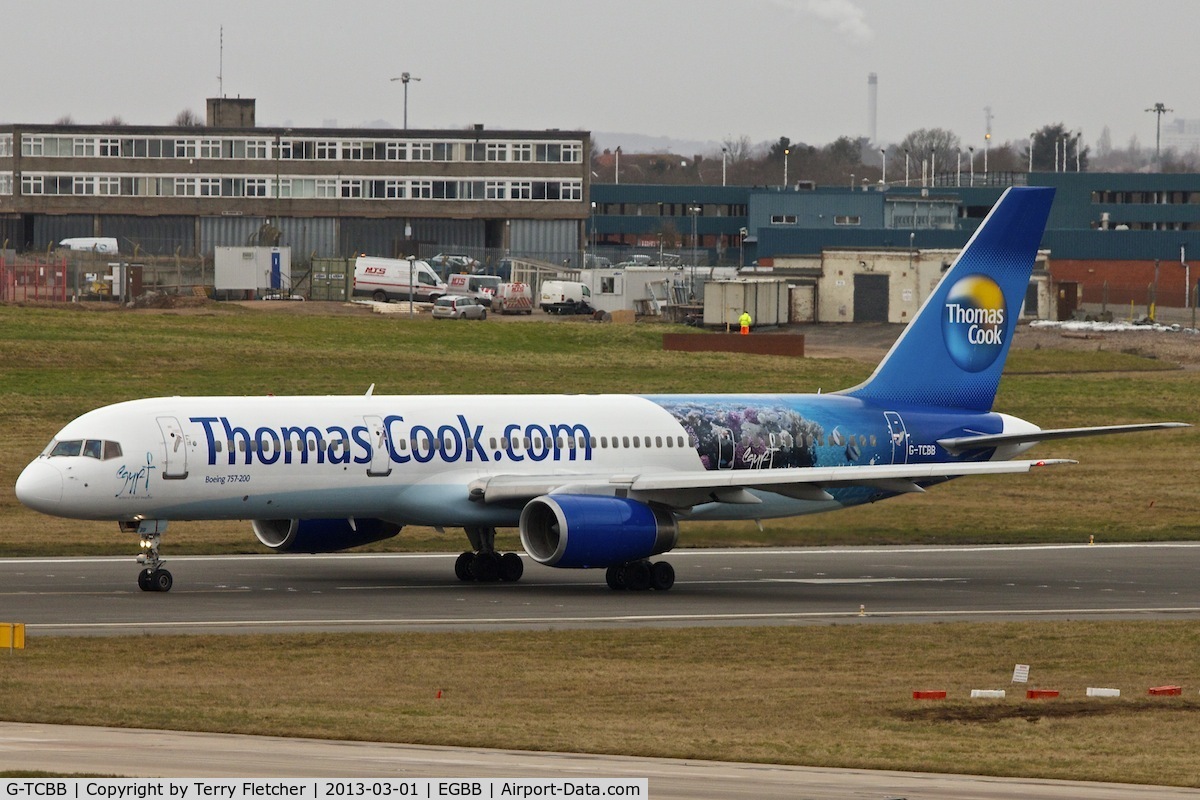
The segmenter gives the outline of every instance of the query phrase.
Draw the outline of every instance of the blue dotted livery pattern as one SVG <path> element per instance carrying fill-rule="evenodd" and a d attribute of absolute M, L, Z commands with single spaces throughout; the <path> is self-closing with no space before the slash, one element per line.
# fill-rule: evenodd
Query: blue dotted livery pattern
<path fill-rule="evenodd" d="M 1054 196 L 1053 188 L 1013 187 L 1005 192 L 868 381 L 844 393 L 880 405 L 899 404 L 982 411 L 991 409 Z"/>

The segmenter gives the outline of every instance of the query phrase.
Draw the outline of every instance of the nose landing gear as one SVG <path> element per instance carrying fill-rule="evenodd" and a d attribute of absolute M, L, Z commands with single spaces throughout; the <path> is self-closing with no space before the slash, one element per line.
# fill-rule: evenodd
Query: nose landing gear
<path fill-rule="evenodd" d="M 142 551 L 137 557 L 137 562 L 143 566 L 138 575 L 137 583 L 140 589 L 147 592 L 169 592 L 173 585 L 173 575 L 161 566 L 166 562 L 160 557 L 159 550 L 162 533 L 166 531 L 167 521 L 145 520 L 139 522 L 121 523 L 122 530 L 134 530 L 141 536 L 140 543 Z"/>

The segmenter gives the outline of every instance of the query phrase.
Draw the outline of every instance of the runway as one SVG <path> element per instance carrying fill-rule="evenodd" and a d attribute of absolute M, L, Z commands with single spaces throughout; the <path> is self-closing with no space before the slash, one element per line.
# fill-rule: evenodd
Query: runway
<path fill-rule="evenodd" d="M 170 558 L 176 588 L 165 594 L 141 592 L 136 586 L 137 567 L 132 558 L 0 559 L 0 602 L 6 621 L 24 622 L 30 635 L 121 635 L 301 631 L 374 631 L 750 625 L 859 624 L 953 620 L 1200 618 L 1200 543 L 944 547 L 899 547 L 678 550 L 668 554 L 679 576 L 671 592 L 614 592 L 606 587 L 602 570 L 554 570 L 526 560 L 525 578 L 514 584 L 464 584 L 453 577 L 453 554 L 382 554 L 203 556 Z"/>

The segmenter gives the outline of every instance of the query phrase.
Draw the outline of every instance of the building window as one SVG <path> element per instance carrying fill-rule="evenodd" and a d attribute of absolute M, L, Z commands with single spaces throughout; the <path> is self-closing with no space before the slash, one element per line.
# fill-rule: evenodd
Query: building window
<path fill-rule="evenodd" d="M 437 161 L 450 161 L 454 160 L 454 152 L 455 144 L 447 142 L 437 142 L 432 144 L 432 160 Z"/>
<path fill-rule="evenodd" d="M 197 144 L 195 140 L 185 139 L 175 140 L 175 158 L 195 158 L 197 154 Z"/>
<path fill-rule="evenodd" d="M 119 157 L 121 154 L 121 143 L 119 139 L 105 138 L 101 138 L 99 144 L 99 155 L 103 157 Z"/>
<path fill-rule="evenodd" d="M 861 217 L 857 215 L 835 215 L 834 220 L 834 225 L 861 225 Z"/>
<path fill-rule="evenodd" d="M 221 182 L 219 178 L 198 178 L 199 196 L 213 197 L 221 195 Z"/>
<path fill-rule="evenodd" d="M 385 197 L 388 199 L 405 199 L 407 186 L 405 182 L 400 180 L 391 179 L 384 182 L 385 186 Z"/>
<path fill-rule="evenodd" d="M 502 181 L 486 181 L 486 199 L 493 200 L 503 200 L 507 198 L 507 184 Z"/>
<path fill-rule="evenodd" d="M 797 223 L 797 216 L 792 214 L 771 215 L 771 224 L 775 225 L 778 224 L 789 224 L 793 225 Z"/>
<path fill-rule="evenodd" d="M 335 141 L 318 141 L 315 146 L 316 158 L 319 160 L 333 160 L 338 158 L 338 143 Z"/>
<path fill-rule="evenodd" d="M 413 143 L 411 147 L 411 160 L 418 161 L 428 161 L 433 160 L 433 143 L 429 142 L 420 142 L 418 143 Z"/>
<path fill-rule="evenodd" d="M 541 162 L 546 162 L 557 163 L 561 161 L 561 149 L 560 145 L 554 144 L 538 144 L 536 147 L 536 161 Z"/>
<path fill-rule="evenodd" d="M 432 181 L 424 180 L 417 180 L 410 183 L 410 195 L 412 199 L 431 199 L 433 188 Z"/>
<path fill-rule="evenodd" d="M 346 179 L 341 181 L 341 197 L 351 199 L 363 197 L 363 181 L 358 179 Z"/>
<path fill-rule="evenodd" d="M 10 135 L 0 136 L 0 157 L 11 157 L 13 154 L 13 137 Z"/>
<path fill-rule="evenodd" d="M 0 195 L 7 196 L 11 196 L 13 193 L 13 173 L 0 173 Z"/>
<path fill-rule="evenodd" d="M 517 181 L 510 184 L 510 198 L 516 200 L 527 200 L 532 199 L 532 183 L 527 181 Z"/>
<path fill-rule="evenodd" d="M 561 157 L 562 163 L 582 163 L 582 144 L 576 143 L 562 145 Z"/>
<path fill-rule="evenodd" d="M 246 157 L 250 159 L 268 159 L 269 145 L 268 140 L 260 139 L 251 139 L 246 142 Z"/>
<path fill-rule="evenodd" d="M 464 147 L 464 157 L 466 161 L 483 161 L 487 160 L 487 146 L 479 142 L 467 143 Z"/>
<path fill-rule="evenodd" d="M 387 160 L 407 160 L 408 156 L 408 148 L 407 143 L 399 142 L 387 142 L 385 150 L 385 156 Z"/>
<path fill-rule="evenodd" d="M 87 157 L 95 155 L 95 147 L 96 143 L 94 139 L 88 138 L 75 138 L 73 144 L 73 155 L 77 157 Z"/>
<path fill-rule="evenodd" d="M 178 196 L 195 196 L 197 193 L 197 179 L 193 178 L 176 178 L 174 181 L 174 194 Z"/>
<path fill-rule="evenodd" d="M 486 160 L 490 162 L 503 162 L 508 160 L 508 148 L 507 144 L 501 143 L 488 143 L 486 146 Z"/>
<path fill-rule="evenodd" d="M 268 197 L 268 180 L 265 178 L 247 178 L 245 181 L 245 195 L 248 197 Z"/>
<path fill-rule="evenodd" d="M 101 176 L 96 179 L 96 193 L 100 195 L 115 196 L 120 194 L 120 178 L 113 176 Z"/>
<path fill-rule="evenodd" d="M 43 176 L 22 175 L 22 193 L 26 195 L 39 195 L 44 194 L 44 180 Z"/>
<path fill-rule="evenodd" d="M 201 139 L 198 144 L 199 158 L 215 159 L 221 157 L 221 141 L 217 139 Z"/>
<path fill-rule="evenodd" d="M 364 160 L 364 143 L 359 141 L 344 142 L 343 149 L 343 158 L 349 160 Z"/>
<path fill-rule="evenodd" d="M 511 148 L 512 160 L 516 162 L 529 162 L 533 160 L 533 147 L 531 144 L 523 143 L 521 144 L 513 144 Z"/>
<path fill-rule="evenodd" d="M 582 200 L 582 182 L 563 182 L 561 185 L 561 200 L 572 200 L 577 201 Z"/>
<path fill-rule="evenodd" d="M 93 179 L 89 177 L 76 176 L 72 180 L 71 193 L 77 195 L 91 195 L 95 193 Z"/>
<path fill-rule="evenodd" d="M 318 178 L 315 182 L 316 197 L 321 198 L 336 198 L 338 195 L 338 181 L 335 179 L 322 179 Z"/>

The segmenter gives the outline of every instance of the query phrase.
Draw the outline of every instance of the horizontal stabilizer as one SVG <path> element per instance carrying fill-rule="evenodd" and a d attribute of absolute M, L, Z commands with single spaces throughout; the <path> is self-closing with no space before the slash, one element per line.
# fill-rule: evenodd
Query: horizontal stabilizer
<path fill-rule="evenodd" d="M 988 434 L 940 439 L 936 443 L 952 454 L 1010 444 L 1028 444 L 1057 439 L 1075 438 L 1163 429 L 1191 427 L 1188 423 L 1172 422 L 1158 423 L 1038 430 L 1014 433 Z"/>

